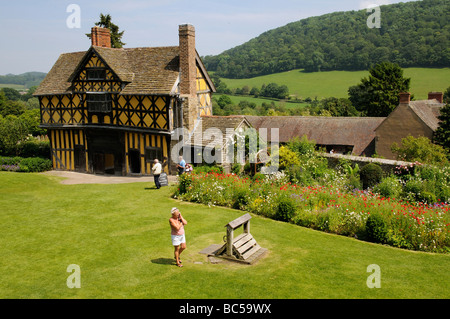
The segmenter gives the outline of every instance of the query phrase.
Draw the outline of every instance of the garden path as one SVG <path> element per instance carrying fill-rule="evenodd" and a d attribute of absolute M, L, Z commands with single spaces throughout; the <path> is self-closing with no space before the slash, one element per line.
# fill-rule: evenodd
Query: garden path
<path fill-rule="evenodd" d="M 103 175 L 82 173 L 67 171 L 61 171 L 53 170 L 42 173 L 42 174 L 61 177 L 65 178 L 61 182 L 61 184 L 109 184 L 126 183 L 145 182 L 149 182 L 153 184 L 154 180 L 153 176 L 125 176 Z M 169 183 L 177 181 L 177 175 L 169 175 L 168 178 Z"/>

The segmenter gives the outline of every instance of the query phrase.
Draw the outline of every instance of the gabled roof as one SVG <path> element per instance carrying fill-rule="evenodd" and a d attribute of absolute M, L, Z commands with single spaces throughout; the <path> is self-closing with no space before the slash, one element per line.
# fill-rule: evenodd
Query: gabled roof
<path fill-rule="evenodd" d="M 427 126 L 433 131 L 437 129 L 439 125 L 439 120 L 438 118 L 440 114 L 440 110 L 445 104 L 440 102 L 435 99 L 429 99 L 431 100 L 426 100 L 410 101 L 406 106 L 416 114 L 423 123 Z M 402 110 L 397 107 L 388 115 L 383 122 L 389 120 L 396 112 L 400 112 Z M 381 127 L 381 122 L 380 127 Z"/>
<path fill-rule="evenodd" d="M 84 51 L 82 52 L 78 52 L 61 54 L 56 62 L 41 83 L 36 90 L 33 95 L 43 95 L 64 94 L 70 92 L 70 88 L 72 84 L 69 79 L 74 71 L 75 65 L 84 57 L 85 53 Z"/>
<path fill-rule="evenodd" d="M 322 145 L 353 145 L 353 154 L 361 154 L 372 141 L 375 137 L 375 130 L 384 119 L 383 117 L 328 117 L 306 116 L 246 116 L 251 125 L 256 129 L 267 128 L 267 132 L 268 140 L 271 141 L 271 128 L 279 128 L 279 143 L 285 143 L 296 136 L 301 137 L 305 135 L 311 140 L 315 140 L 316 143 Z"/>
<path fill-rule="evenodd" d="M 437 100 L 433 99 L 430 100 L 411 101 L 409 105 L 410 107 L 427 126 L 434 131 L 439 127 L 439 120 L 438 118 L 440 114 L 440 110 L 444 105 L 443 103 L 439 103 Z"/>
<path fill-rule="evenodd" d="M 108 48 L 93 46 L 87 51 L 61 54 L 57 61 L 33 95 L 41 95 L 64 94 L 71 93 L 71 82 L 81 70 L 85 64 L 83 63 L 94 51 L 99 57 L 119 78 L 123 82 L 126 84 L 120 94 L 171 94 L 175 83 L 179 75 L 179 46 L 164 47 L 122 48 Z M 208 75 L 197 52 L 196 60 L 206 79 L 214 92 L 215 90 L 214 86 Z"/>
<path fill-rule="evenodd" d="M 124 50 L 109 50 L 102 47 L 95 46 L 91 46 L 91 48 L 85 52 L 84 56 L 78 63 L 68 80 L 71 83 L 80 73 L 89 60 L 94 55 L 98 56 L 103 63 L 123 82 L 131 82 L 134 76 L 132 71 L 129 69 L 128 56 Z"/>

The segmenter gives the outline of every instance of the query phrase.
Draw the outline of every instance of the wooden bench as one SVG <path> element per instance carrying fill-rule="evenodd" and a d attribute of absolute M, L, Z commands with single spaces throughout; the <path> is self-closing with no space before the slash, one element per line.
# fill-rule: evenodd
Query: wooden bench
<path fill-rule="evenodd" d="M 215 257 L 221 257 L 246 263 L 252 263 L 264 254 L 267 250 L 260 247 L 260 246 L 253 237 L 250 232 L 250 220 L 252 217 L 248 213 L 232 221 L 225 226 L 227 228 L 226 243 L 213 254 Z M 234 231 L 243 225 L 243 233 L 234 238 Z"/>

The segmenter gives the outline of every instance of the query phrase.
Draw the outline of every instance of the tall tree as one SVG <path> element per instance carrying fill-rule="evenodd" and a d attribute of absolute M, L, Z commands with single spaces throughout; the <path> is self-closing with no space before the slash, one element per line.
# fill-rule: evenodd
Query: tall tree
<path fill-rule="evenodd" d="M 360 84 L 350 87 L 348 91 L 349 99 L 358 111 L 367 116 L 382 117 L 389 115 L 399 102 L 399 93 L 408 91 L 410 84 L 410 78 L 403 78 L 403 70 L 398 64 L 387 62 L 383 62 L 376 65 L 369 70 L 370 74 L 368 78 L 362 78 Z"/>
<path fill-rule="evenodd" d="M 443 107 L 441 108 L 440 112 L 439 121 L 440 119 L 439 126 L 435 132 L 434 135 L 433 139 L 435 143 L 440 145 L 447 151 L 449 156 L 450 156 L 450 101 L 447 101 L 447 104 Z"/>
<path fill-rule="evenodd" d="M 100 21 L 94 24 L 98 26 L 110 29 L 111 35 L 111 47 L 114 48 L 122 48 L 126 43 L 122 42 L 122 37 L 125 31 L 123 31 L 119 32 L 119 28 L 116 24 L 112 23 L 112 19 L 110 15 L 110 14 L 103 15 L 101 12 L 100 17 Z M 87 34 L 86 35 L 90 40 L 91 36 L 91 33 Z"/>

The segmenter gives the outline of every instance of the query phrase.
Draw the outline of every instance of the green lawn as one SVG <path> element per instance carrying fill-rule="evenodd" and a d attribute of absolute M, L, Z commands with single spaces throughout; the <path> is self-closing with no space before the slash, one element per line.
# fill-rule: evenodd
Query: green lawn
<path fill-rule="evenodd" d="M 361 78 L 369 76 L 369 71 L 333 71 L 306 73 L 301 70 L 290 71 L 247 79 L 221 79 L 226 83 L 229 88 L 241 88 L 247 84 L 250 88 L 255 87 L 261 88 L 262 84 L 275 83 L 288 86 L 291 94 L 303 98 L 309 97 L 313 99 L 316 97 L 320 100 L 327 97 L 347 97 L 347 92 L 349 87 L 360 83 Z M 411 83 L 410 92 L 415 95 L 415 99 L 427 99 L 428 92 L 433 91 L 445 91 L 450 85 L 450 68 L 430 69 L 432 68 L 404 68 L 404 76 L 411 78 Z"/>
<path fill-rule="evenodd" d="M 350 238 L 328 234 L 256 216 L 251 221 L 251 232 L 261 246 L 269 249 L 268 255 L 253 266 L 230 263 L 212 264 L 199 251 L 211 244 L 220 244 L 225 233 L 225 224 L 243 214 L 239 211 L 175 201 L 169 197 L 170 189 L 166 187 L 159 190 L 153 189 L 153 183 L 68 185 L 59 184 L 60 178 L 37 174 L 0 172 L 0 298 L 260 298 L 450 298 L 450 255 L 444 255 L 407 251 L 360 241 Z M 182 256 L 184 267 L 180 269 L 172 264 L 173 251 L 168 220 L 172 206 L 177 206 L 188 221 L 186 228 L 188 249 Z M 69 274 L 66 270 L 71 263 L 81 267 L 81 289 L 70 289 L 65 285 Z M 369 264 L 378 264 L 381 270 L 381 288 L 369 289 L 366 284 Z"/>

